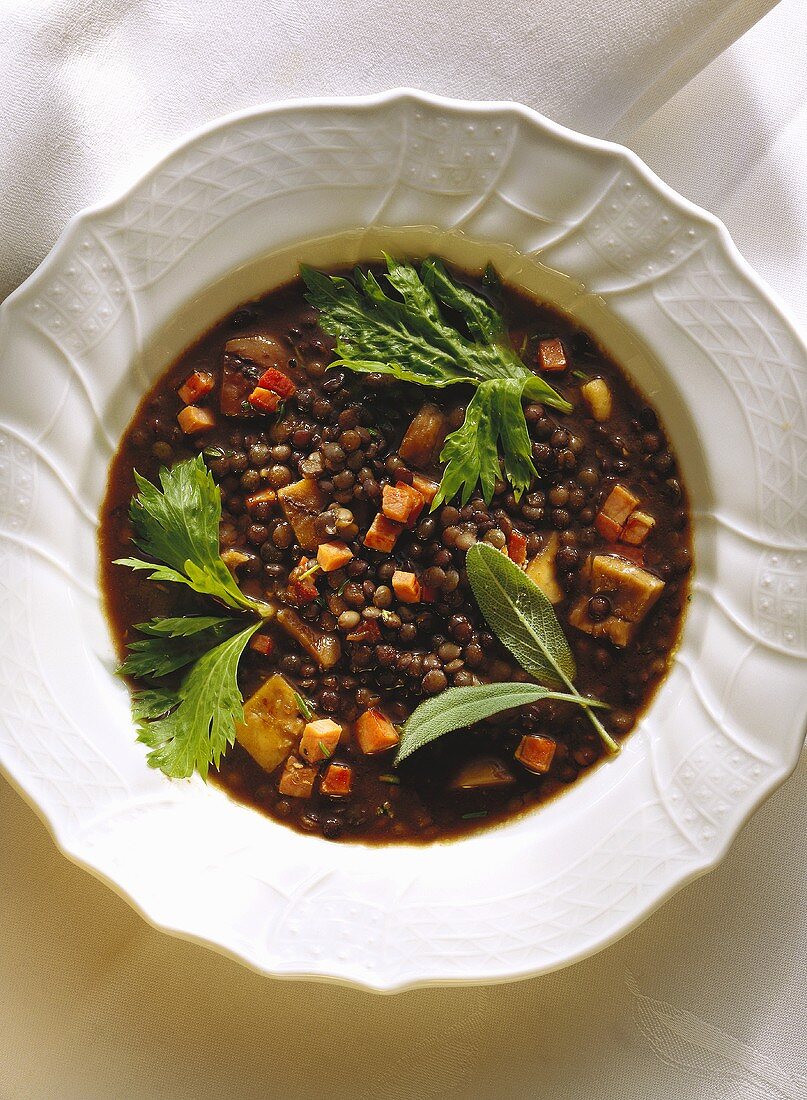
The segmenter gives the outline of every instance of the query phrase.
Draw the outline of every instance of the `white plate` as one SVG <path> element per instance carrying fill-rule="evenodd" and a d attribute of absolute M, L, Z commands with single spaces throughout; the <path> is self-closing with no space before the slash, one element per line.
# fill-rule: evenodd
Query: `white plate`
<path fill-rule="evenodd" d="M 421 983 L 501 980 L 558 968 L 614 940 L 691 877 L 715 865 L 749 814 L 794 766 L 803 739 L 807 642 L 807 352 L 779 307 L 737 253 L 722 225 L 672 192 L 626 149 L 570 132 L 517 105 L 455 102 L 406 91 L 365 99 L 296 102 L 254 110 L 214 123 L 179 146 L 117 201 L 78 215 L 40 268 L 1 308 L 0 337 L 3 388 L 0 446 L 0 765 L 45 816 L 64 853 L 109 881 L 159 927 L 206 942 L 270 974 L 333 977 L 384 991 Z M 110 456 L 144 389 L 183 346 L 238 302 L 293 274 L 300 259 L 318 264 L 377 255 L 380 246 L 413 253 L 434 251 L 472 267 L 492 258 L 506 277 L 555 300 L 593 329 L 662 410 L 693 498 L 697 569 L 681 650 L 652 707 L 617 759 L 601 766 L 549 806 L 470 840 L 428 847 L 337 845 L 291 832 L 198 782 L 171 782 L 149 769 L 134 739 L 125 688 L 113 675 L 114 654 L 98 601 L 96 519 Z"/>

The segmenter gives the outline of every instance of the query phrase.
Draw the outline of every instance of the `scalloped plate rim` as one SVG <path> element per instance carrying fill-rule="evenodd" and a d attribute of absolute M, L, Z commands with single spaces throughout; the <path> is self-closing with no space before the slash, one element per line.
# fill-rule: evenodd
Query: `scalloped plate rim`
<path fill-rule="evenodd" d="M 751 266 L 738 249 L 723 221 L 674 190 L 628 147 L 606 139 L 589 136 L 558 123 L 526 105 L 506 100 L 467 100 L 441 96 L 411 87 L 399 87 L 367 96 L 322 96 L 269 102 L 222 115 L 186 133 L 171 144 L 124 188 L 110 198 L 85 207 L 69 218 L 53 246 L 37 267 L 0 305 L 0 322 L 6 319 L 10 307 L 31 290 L 58 261 L 63 247 L 77 228 L 120 207 L 176 155 L 199 140 L 233 124 L 254 118 L 300 110 L 373 109 L 406 100 L 455 112 L 492 115 L 513 114 L 576 147 L 603 153 L 630 165 L 649 186 L 690 219 L 695 219 L 717 236 L 722 250 L 732 266 L 774 310 L 806 359 L 807 344 L 778 294 Z M 483 976 L 391 980 L 349 977 L 324 969 L 317 971 L 313 962 L 308 971 L 270 969 L 255 962 L 246 953 L 152 914 L 149 907 L 96 863 L 72 846 L 47 807 L 30 793 L 24 779 L 15 768 L 0 759 L 0 768 L 11 784 L 45 824 L 61 854 L 113 890 L 152 927 L 171 936 L 204 946 L 249 967 L 254 972 L 284 980 L 322 981 L 384 994 L 438 986 L 468 986 L 524 980 L 574 964 L 619 940 L 686 885 L 715 869 L 725 858 L 741 829 L 773 792 L 791 775 L 797 765 L 807 733 L 804 729 L 800 741 L 794 738 L 789 753 L 778 751 L 776 763 L 735 826 L 723 833 L 719 846 L 709 855 L 690 856 L 690 870 L 654 895 L 614 932 L 607 932 L 555 962 Z"/>

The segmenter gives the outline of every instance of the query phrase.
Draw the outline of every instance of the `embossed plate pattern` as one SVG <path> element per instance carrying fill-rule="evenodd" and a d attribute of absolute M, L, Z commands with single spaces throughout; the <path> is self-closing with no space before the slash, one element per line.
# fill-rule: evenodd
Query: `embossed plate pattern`
<path fill-rule="evenodd" d="M 62 850 L 125 894 L 152 922 L 205 942 L 273 975 L 333 977 L 384 991 L 426 982 L 493 981 L 546 971 L 588 954 L 624 932 L 685 881 L 716 864 L 748 815 L 794 766 L 804 733 L 807 638 L 807 352 L 779 307 L 740 258 L 722 225 L 672 192 L 625 149 L 572 133 L 514 104 L 461 103 L 405 91 L 367 99 L 297 102 L 254 110 L 215 123 L 181 144 L 118 200 L 74 218 L 48 259 L 0 309 L 0 361 L 5 382 L 0 434 L 0 765 L 46 818 Z M 382 246 L 420 252 L 432 249 L 473 267 L 492 257 L 507 277 L 551 297 L 592 327 L 663 409 L 696 509 L 696 572 L 682 646 L 664 687 L 622 753 L 541 811 L 467 841 L 424 848 L 364 849 L 293 834 L 197 782 L 173 783 L 148 770 L 132 734 L 126 692 L 113 676 L 114 656 L 97 594 L 96 518 L 110 456 L 144 389 L 185 343 L 238 302 L 291 275 L 300 259 L 321 263 L 376 255 Z"/>

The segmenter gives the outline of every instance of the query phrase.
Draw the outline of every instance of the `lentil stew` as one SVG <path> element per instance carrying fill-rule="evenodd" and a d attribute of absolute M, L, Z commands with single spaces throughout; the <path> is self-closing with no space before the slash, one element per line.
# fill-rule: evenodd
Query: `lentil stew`
<path fill-rule="evenodd" d="M 599 718 L 617 741 L 630 732 L 666 673 L 680 635 L 692 562 L 691 531 L 686 490 L 659 414 L 592 337 L 563 314 L 509 287 L 491 287 L 459 272 L 462 283 L 493 299 L 506 323 L 508 342 L 537 377 L 545 378 L 573 409 L 565 414 L 533 400 L 523 407 L 536 476 L 519 499 L 501 473 L 488 505 L 478 485 L 464 504 L 452 497 L 429 511 L 443 474 L 439 456 L 447 435 L 460 427 L 473 390 L 465 384 L 431 388 L 341 366 L 299 279 L 239 308 L 184 352 L 144 397 L 112 462 L 100 530 L 103 591 L 114 638 L 122 655 L 145 618 L 197 613 L 204 604 L 187 587 L 153 582 L 113 563 L 131 552 L 130 502 L 137 489 L 133 471 L 154 482 L 160 469 L 201 454 L 221 493 L 220 553 L 245 595 L 277 604 L 278 614 L 251 637 L 237 670 L 246 709 L 234 743 L 211 776 L 232 795 L 291 827 L 329 838 L 374 843 L 434 841 L 464 835 L 523 812 L 566 788 L 603 756 L 603 745 L 580 707 L 547 698 L 446 734 L 393 767 L 400 728 L 419 703 L 450 688 L 529 679 L 487 624 L 470 590 L 464 555 L 479 540 L 509 556 L 548 597 L 575 658 L 579 692 L 609 704 Z"/>

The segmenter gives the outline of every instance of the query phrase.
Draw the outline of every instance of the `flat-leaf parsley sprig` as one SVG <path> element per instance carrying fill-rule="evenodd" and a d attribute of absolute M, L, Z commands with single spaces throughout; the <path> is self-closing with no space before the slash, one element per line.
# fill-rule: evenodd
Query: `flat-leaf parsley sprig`
<path fill-rule="evenodd" d="M 439 259 L 426 259 L 418 272 L 413 265 L 386 255 L 386 289 L 371 271 L 355 270 L 352 280 L 301 267 L 301 275 L 307 287 L 307 300 L 319 310 L 321 327 L 336 339 L 336 365 L 359 372 L 388 374 L 400 380 L 439 388 L 464 382 L 477 387 L 461 427 L 447 437 L 439 460 L 447 464 L 432 508 L 458 494 L 463 505 L 480 483 L 486 503 L 491 501 L 496 480 L 500 477 L 499 451 L 504 459 L 504 474 L 519 498 L 536 474 L 521 399 L 535 400 L 563 412 L 571 412 L 572 405 L 527 367 L 509 343 L 503 318 L 485 298 L 453 279 Z"/>
<path fill-rule="evenodd" d="M 142 636 L 127 644 L 127 655 L 118 671 L 148 685 L 133 694 L 132 711 L 140 740 L 150 748 L 148 763 L 172 778 L 187 778 L 195 772 L 205 778 L 211 765 L 218 767 L 223 754 L 234 741 L 236 724 L 243 717 L 243 702 L 237 680 L 238 663 L 252 635 L 276 612 L 273 605 L 247 597 L 239 588 L 219 553 L 220 493 L 201 456 L 159 470 L 160 488 L 135 473 L 138 490 L 129 508 L 137 547 L 156 562 L 137 558 L 117 559 L 116 564 L 149 572 L 149 580 L 183 584 L 202 595 L 214 598 L 237 616 L 199 614 L 155 618 L 133 628 Z M 168 680 L 184 669 L 178 685 Z"/>

